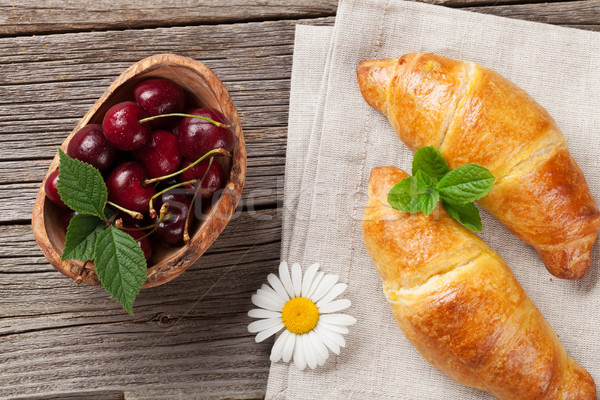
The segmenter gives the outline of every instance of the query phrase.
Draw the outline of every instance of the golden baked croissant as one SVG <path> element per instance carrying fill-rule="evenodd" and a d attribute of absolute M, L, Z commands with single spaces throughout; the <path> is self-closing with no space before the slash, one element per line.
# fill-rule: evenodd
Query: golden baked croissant
<path fill-rule="evenodd" d="M 398 182 L 409 175 L 395 167 L 382 167 L 372 170 L 368 188 L 368 198 L 362 225 L 364 243 L 382 279 L 384 291 L 398 324 L 405 335 L 427 361 L 459 383 L 486 391 L 500 399 L 513 400 L 596 400 L 595 384 L 589 373 L 569 357 L 553 330 L 532 301 L 526 294 L 502 258 L 473 233 L 451 218 L 441 206 L 428 216 L 421 213 L 408 214 L 392 209 L 387 201 L 388 191 Z"/>
<path fill-rule="evenodd" d="M 423 146 L 433 145 L 440 150 L 452 169 L 468 163 L 477 163 L 489 169 L 496 178 L 494 188 L 478 202 L 518 237 L 535 248 L 551 273 L 559 278 L 576 279 L 584 277 L 589 269 L 591 249 L 600 228 L 600 213 L 579 167 L 569 153 L 565 139 L 549 114 L 520 88 L 490 69 L 468 62 L 458 61 L 432 54 L 409 53 L 398 59 L 366 60 L 358 64 L 357 75 L 361 93 L 367 102 L 386 116 L 402 141 L 413 151 Z"/>

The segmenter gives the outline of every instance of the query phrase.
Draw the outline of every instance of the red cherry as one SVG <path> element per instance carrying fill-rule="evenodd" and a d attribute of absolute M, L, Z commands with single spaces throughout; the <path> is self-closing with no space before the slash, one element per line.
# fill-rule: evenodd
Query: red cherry
<path fill-rule="evenodd" d="M 147 116 L 140 106 L 134 102 L 126 101 L 112 106 L 105 114 L 102 124 L 102 129 L 107 140 L 111 145 L 120 150 L 126 150 L 130 151 L 140 148 L 147 143 L 151 136 L 150 129 L 145 126 L 140 125 L 139 121 Z"/>
<path fill-rule="evenodd" d="M 194 179 L 201 179 L 204 177 L 199 193 L 202 198 L 207 199 L 211 198 L 216 194 L 218 190 L 224 186 L 225 178 L 223 170 L 220 164 L 214 159 L 209 169 L 208 166 L 211 159 L 206 159 L 180 174 L 182 182 Z M 189 161 L 185 160 L 181 168 L 185 168 L 191 164 Z M 185 185 L 190 188 L 195 185 Z"/>
<path fill-rule="evenodd" d="M 134 161 L 130 161 L 119 165 L 114 169 L 106 180 L 106 184 L 108 191 L 108 199 L 116 204 L 129 210 L 139 212 L 143 214 L 149 211 L 149 199 L 156 193 L 155 188 L 151 185 L 144 185 L 143 182 L 147 177 L 147 171 L 141 163 Z"/>
<path fill-rule="evenodd" d="M 131 236 L 138 244 L 141 248 L 144 254 L 145 259 L 148 262 L 152 254 L 152 248 L 151 243 L 148 237 L 146 237 L 140 240 L 140 238 L 147 234 L 142 230 L 125 230 L 125 232 Z"/>
<path fill-rule="evenodd" d="M 146 213 L 143 219 L 136 219 L 129 215 L 121 211 L 118 211 L 117 219 L 121 218 L 122 222 L 122 226 L 128 228 L 139 228 L 146 227 L 152 224 L 152 220 Z"/>
<path fill-rule="evenodd" d="M 49 175 L 45 183 L 45 192 L 47 197 L 55 204 L 59 206 L 64 208 L 68 208 L 66 204 L 62 200 L 59 195 L 57 188 L 57 184 L 59 176 L 59 170 L 57 169 Z"/>
<path fill-rule="evenodd" d="M 181 113 L 185 107 L 185 95 L 183 89 L 176 84 L 166 79 L 149 79 L 137 85 L 134 90 L 134 96 L 136 101 L 149 116 L 174 113 Z M 161 118 L 151 121 L 150 124 L 155 127 L 162 127 L 170 125 L 179 119 L 175 117 L 173 118 Z"/>
<path fill-rule="evenodd" d="M 158 130 L 153 132 L 151 140 L 143 147 L 132 152 L 133 157 L 143 163 L 148 173 L 149 177 L 154 178 L 170 174 L 177 171 L 181 163 L 182 157 L 179 150 L 177 137 L 165 130 Z"/>
<path fill-rule="evenodd" d="M 65 232 L 67 232 L 68 227 L 73 217 L 78 214 L 78 212 L 71 210 L 67 210 L 62 216 L 62 221 L 63 227 Z"/>
<path fill-rule="evenodd" d="M 231 129 L 219 127 L 210 122 L 196 118 L 185 117 L 181 121 L 178 128 L 178 137 L 180 150 L 185 159 L 195 161 L 209 151 L 218 148 L 223 148 L 231 153 L 235 145 L 235 137 Z M 189 114 L 205 117 L 221 123 L 228 124 L 228 122 L 222 114 L 216 110 L 208 108 L 191 110 Z"/>
<path fill-rule="evenodd" d="M 169 208 L 163 219 L 158 225 L 154 235 L 170 245 L 176 245 L 182 243 L 185 224 L 189 212 L 192 195 L 188 192 L 183 191 L 180 189 L 174 189 L 171 191 L 167 192 L 160 196 L 160 200 L 156 203 L 158 208 L 165 202 L 169 204 Z"/>
<path fill-rule="evenodd" d="M 116 156 L 116 149 L 111 146 L 107 141 L 103 133 L 100 125 L 96 124 L 90 124 L 80 129 L 72 138 L 69 143 L 67 150 L 67 154 L 71 157 L 90 164 L 101 171 L 108 169 L 114 163 Z"/>

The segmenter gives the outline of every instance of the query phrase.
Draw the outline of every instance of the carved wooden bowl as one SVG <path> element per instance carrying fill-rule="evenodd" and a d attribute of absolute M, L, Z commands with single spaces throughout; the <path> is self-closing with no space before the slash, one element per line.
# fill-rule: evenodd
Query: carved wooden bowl
<path fill-rule="evenodd" d="M 178 84 L 186 90 L 187 104 L 199 107 L 210 107 L 219 110 L 230 122 L 236 137 L 236 144 L 230 160 L 228 158 L 229 176 L 221 195 L 205 213 L 203 220 L 196 228 L 188 245 L 177 247 L 154 247 L 147 271 L 147 279 L 142 288 L 154 287 L 165 283 L 175 278 L 192 265 L 211 245 L 224 229 L 235 210 L 241 195 L 245 179 L 246 169 L 246 151 L 242 129 L 236 109 L 224 85 L 212 71 L 202 63 L 189 58 L 170 54 L 162 54 L 149 57 L 132 65 L 117 78 L 82 118 L 60 147 L 66 152 L 68 144 L 74 134 L 85 125 L 92 123 L 101 124 L 103 116 L 110 107 L 119 102 L 132 99 L 135 85 L 145 79 L 152 77 L 160 77 L 168 79 Z M 49 175 L 59 167 L 58 152 L 52 162 L 38 192 L 33 210 L 32 221 L 34 235 L 43 253 L 50 263 L 63 274 L 77 281 L 92 285 L 100 285 L 91 261 L 87 264 L 76 260 L 60 261 L 64 246 L 65 236 L 59 208 L 46 198 L 44 184 Z"/>

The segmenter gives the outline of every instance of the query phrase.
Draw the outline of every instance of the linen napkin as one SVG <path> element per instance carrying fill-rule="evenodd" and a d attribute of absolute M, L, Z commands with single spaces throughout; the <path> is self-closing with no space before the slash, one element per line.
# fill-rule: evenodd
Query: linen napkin
<path fill-rule="evenodd" d="M 306 232 L 309 218 L 301 213 L 306 212 L 307 207 L 298 207 L 298 204 L 306 204 L 312 193 L 312 179 L 305 184 L 309 187 L 303 187 L 303 179 L 304 175 L 314 177 L 314 171 L 305 171 L 305 167 L 313 163 L 306 162 L 317 155 L 320 134 L 316 132 L 312 133 L 314 129 L 320 129 L 322 114 L 320 119 L 313 124 L 316 111 L 324 106 L 326 82 L 322 82 L 331 41 L 332 27 L 326 26 L 310 26 L 296 25 L 296 31 L 290 93 L 290 110 L 288 120 L 288 134 L 286 154 L 282 226 L 287 227 L 286 232 L 282 234 L 282 260 L 287 258 L 293 230 L 297 230 L 298 234 Z"/>
<path fill-rule="evenodd" d="M 398 139 L 385 118 L 365 103 L 356 84 L 355 69 L 360 59 L 397 57 L 407 52 L 433 52 L 458 59 L 469 60 L 492 68 L 522 87 L 550 112 L 567 138 L 571 152 L 581 167 L 595 196 L 600 193 L 600 172 L 595 166 L 595 158 L 600 152 L 600 79 L 600 34 L 478 14 L 417 3 L 389 0 L 341 0 L 329 50 L 325 29 L 298 28 L 292 82 L 292 105 L 290 111 L 290 134 L 311 135 L 303 140 L 305 152 L 295 152 L 303 146 L 288 147 L 288 163 L 304 163 L 302 178 L 286 169 L 284 208 L 291 211 L 284 220 L 282 258 L 307 266 L 318 261 L 326 272 L 336 273 L 350 286 L 344 295 L 354 303 L 347 312 L 359 319 L 347 337 L 347 348 L 316 370 L 299 371 L 291 364 L 272 364 L 266 399 L 493 399 L 489 394 L 457 384 L 427 363 L 404 337 L 395 322 L 382 292 L 381 282 L 363 245 L 360 225 L 370 170 L 375 166 L 394 165 L 409 171 L 412 155 Z M 569 354 L 600 382 L 600 288 L 598 284 L 600 257 L 598 246 L 594 247 L 590 274 L 581 281 L 565 281 L 552 278 L 533 249 L 512 235 L 492 217 L 482 210 L 483 239 L 505 259 L 521 284 L 556 331 Z M 294 104 L 303 104 L 296 96 L 312 96 L 315 113 L 312 125 L 306 120 L 294 119 Z M 314 69 L 315 74 L 302 85 L 297 80 L 309 72 L 300 73 L 299 66 Z M 287 207 L 288 197 L 302 198 L 296 209 Z M 316 47 L 310 62 L 304 63 L 300 57 Z M 314 103 L 314 93 L 320 93 L 320 98 Z M 322 79 L 315 77 L 322 67 Z M 325 89 L 318 91 L 318 81 Z"/>

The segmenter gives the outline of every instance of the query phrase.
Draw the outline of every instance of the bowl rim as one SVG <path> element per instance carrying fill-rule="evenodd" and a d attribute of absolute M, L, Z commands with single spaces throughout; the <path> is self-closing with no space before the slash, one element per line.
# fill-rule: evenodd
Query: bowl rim
<path fill-rule="evenodd" d="M 247 162 L 244 136 L 236 108 L 225 86 L 211 69 L 201 62 L 187 57 L 173 54 L 156 54 L 143 59 L 131 65 L 117 77 L 79 121 L 60 147 L 66 152 L 68 144 L 75 133 L 89 123 L 106 101 L 126 83 L 140 75 L 165 67 L 184 68 L 192 71 L 202 78 L 213 93 L 224 115 L 232 125 L 236 138 L 229 175 L 223 191 L 207 216 L 192 237 L 188 245 L 184 244 L 167 259 L 149 266 L 147 272 L 147 279 L 143 284 L 142 289 L 161 285 L 179 276 L 197 260 L 212 244 L 225 228 L 235 211 L 239 202 L 245 181 Z M 62 250 L 56 249 L 48 235 L 44 213 L 46 197 L 45 186 L 48 176 L 58 168 L 59 156 L 57 151 L 39 188 L 32 212 L 32 227 L 35 239 L 47 260 L 59 271 L 79 283 L 77 270 L 81 269 L 79 264 L 71 260 L 61 261 Z M 82 278 L 83 283 L 90 285 L 99 285 L 95 272 Z"/>

